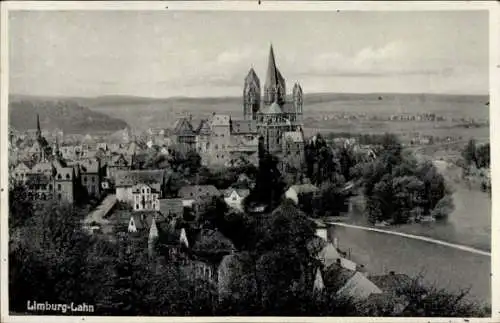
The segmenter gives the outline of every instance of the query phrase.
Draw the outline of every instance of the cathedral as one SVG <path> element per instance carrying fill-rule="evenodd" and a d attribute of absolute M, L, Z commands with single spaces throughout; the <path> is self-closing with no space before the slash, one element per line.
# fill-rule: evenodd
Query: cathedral
<path fill-rule="evenodd" d="M 287 97 L 285 80 L 276 65 L 273 48 L 271 45 L 270 49 L 266 80 L 262 90 L 260 80 L 252 67 L 244 80 L 243 103 L 243 120 L 235 120 L 229 115 L 214 114 L 210 118 L 202 120 L 198 127 L 194 127 L 190 118 L 179 119 L 174 126 L 174 140 L 177 144 L 180 151 L 195 151 L 200 154 L 203 166 L 233 166 L 248 162 L 257 165 L 258 159 L 259 146 L 279 157 L 283 164 L 299 168 L 304 159 L 304 136 L 302 131 L 303 119 L 303 95 L 301 87 L 297 82 L 293 88 L 291 97 Z"/>
<path fill-rule="evenodd" d="M 260 80 L 253 68 L 251 68 L 246 77 L 244 82 L 243 101 L 243 112 L 245 120 L 251 120 L 255 122 L 257 126 L 257 131 L 264 140 L 267 150 L 272 153 L 282 151 L 283 143 L 282 141 L 286 133 L 295 132 L 301 132 L 303 123 L 303 94 L 301 86 L 296 82 L 293 88 L 291 100 L 287 99 L 286 85 L 286 81 L 277 67 L 273 48 L 271 44 L 266 77 L 262 94 Z"/>

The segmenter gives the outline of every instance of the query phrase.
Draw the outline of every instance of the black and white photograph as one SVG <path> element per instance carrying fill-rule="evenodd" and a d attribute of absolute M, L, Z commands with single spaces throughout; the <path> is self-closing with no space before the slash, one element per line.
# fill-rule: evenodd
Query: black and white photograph
<path fill-rule="evenodd" d="M 399 317 L 414 318 L 491 318 L 494 290 L 492 208 L 493 198 L 490 138 L 491 70 L 495 43 L 491 42 L 497 4 L 480 2 L 450 5 L 435 2 L 406 11 L 403 4 L 381 10 L 368 3 L 343 7 L 333 2 L 314 11 L 308 4 L 261 1 L 237 3 L 205 2 L 176 3 L 165 1 L 141 5 L 119 1 L 76 6 L 52 3 L 46 6 L 8 2 L 2 5 L 2 61 L 2 125 L 1 129 L 2 181 L 2 321 L 77 316 L 91 322 L 105 316 L 136 317 L 203 317 L 206 321 L 224 317 L 298 317 L 304 320 L 316 317 Z"/>

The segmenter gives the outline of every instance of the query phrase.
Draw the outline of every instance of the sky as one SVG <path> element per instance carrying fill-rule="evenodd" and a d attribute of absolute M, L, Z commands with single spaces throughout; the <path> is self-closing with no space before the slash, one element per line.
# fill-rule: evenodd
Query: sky
<path fill-rule="evenodd" d="M 306 92 L 373 93 L 378 92 L 419 93 L 488 94 L 488 11 L 395 12 L 353 11 L 349 12 L 203 11 L 10 11 L 9 16 L 9 92 L 15 94 L 58 96 L 130 95 L 148 97 L 190 96 L 195 97 L 242 95 L 244 79 L 250 68 L 254 67 L 263 85 L 264 81 L 270 44 L 273 44 L 278 67 L 287 81 L 288 93 L 298 81 Z"/>

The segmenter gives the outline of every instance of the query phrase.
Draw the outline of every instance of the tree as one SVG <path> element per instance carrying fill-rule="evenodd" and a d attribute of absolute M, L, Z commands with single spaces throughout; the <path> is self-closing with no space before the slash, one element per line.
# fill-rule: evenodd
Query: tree
<path fill-rule="evenodd" d="M 488 143 L 479 146 L 476 151 L 476 166 L 479 168 L 489 168 L 490 166 L 490 144 Z"/>
<path fill-rule="evenodd" d="M 462 156 L 464 159 L 466 163 L 466 165 L 477 165 L 476 143 L 474 139 L 470 139 L 468 143 L 462 152 Z"/>

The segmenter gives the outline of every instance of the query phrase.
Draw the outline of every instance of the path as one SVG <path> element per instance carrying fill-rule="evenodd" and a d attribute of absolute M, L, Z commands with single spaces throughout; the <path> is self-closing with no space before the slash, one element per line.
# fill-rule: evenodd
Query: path
<path fill-rule="evenodd" d="M 92 230 L 91 227 L 93 224 L 100 226 L 103 231 L 105 231 L 111 227 L 109 225 L 110 221 L 105 219 L 105 217 L 115 205 L 117 201 L 116 196 L 112 194 L 107 196 L 96 209 L 89 213 L 83 221 L 83 226 L 89 230 Z"/>

